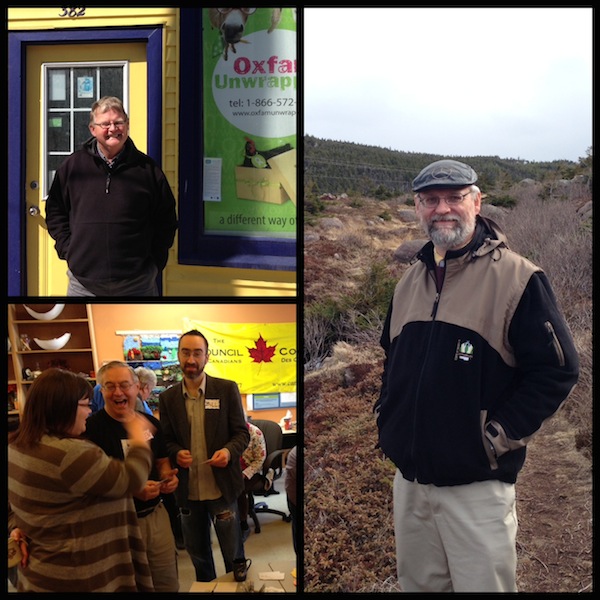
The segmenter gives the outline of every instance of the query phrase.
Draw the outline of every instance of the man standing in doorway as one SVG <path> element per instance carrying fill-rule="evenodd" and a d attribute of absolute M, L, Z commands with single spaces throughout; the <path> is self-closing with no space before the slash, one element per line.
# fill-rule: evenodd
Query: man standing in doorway
<path fill-rule="evenodd" d="M 92 137 L 61 164 L 57 171 L 47 199 L 46 222 L 59 257 L 68 263 L 68 296 L 158 296 L 157 276 L 164 270 L 177 228 L 175 199 L 164 173 L 150 157 L 138 150 L 129 136 L 129 120 L 120 98 L 103 97 L 92 105 L 89 127 Z"/>
<path fill-rule="evenodd" d="M 245 574 L 234 571 L 234 560 L 245 558 L 236 500 L 245 488 L 239 459 L 250 441 L 239 390 L 235 382 L 207 375 L 204 370 L 208 357 L 208 341 L 202 333 L 195 329 L 181 335 L 178 350 L 178 358 L 183 374 L 183 381 L 162 392 L 159 397 L 159 414 L 172 464 L 179 466 L 180 484 L 176 492 L 185 546 L 194 565 L 197 581 L 211 581 L 217 577 L 211 547 L 210 524 L 214 524 L 227 572 L 233 570 L 236 580 L 243 580 Z M 245 564 L 245 560 L 239 560 L 238 564 Z"/>

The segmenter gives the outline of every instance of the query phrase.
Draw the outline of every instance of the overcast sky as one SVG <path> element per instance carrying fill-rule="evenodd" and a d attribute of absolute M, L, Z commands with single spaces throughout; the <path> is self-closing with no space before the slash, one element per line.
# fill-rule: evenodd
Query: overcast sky
<path fill-rule="evenodd" d="M 449 156 L 496 156 L 537 161 L 567 160 L 578 161 L 592 144 L 592 8 L 318 8 L 304 9 L 304 133 L 318 138 L 352 142 L 404 151 L 431 153 Z"/>

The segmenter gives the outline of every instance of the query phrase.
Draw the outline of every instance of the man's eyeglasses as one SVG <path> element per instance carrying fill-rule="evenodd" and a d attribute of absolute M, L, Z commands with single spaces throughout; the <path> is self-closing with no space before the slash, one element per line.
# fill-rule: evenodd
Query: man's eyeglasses
<path fill-rule="evenodd" d="M 129 382 L 121 382 L 119 383 L 108 383 L 102 386 L 105 390 L 111 393 L 115 391 L 117 387 L 121 389 L 122 391 L 126 392 L 135 384 L 133 384 Z"/>
<path fill-rule="evenodd" d="M 101 128 L 106 130 L 110 129 L 111 125 L 118 129 L 122 128 L 125 125 L 126 121 L 122 120 L 116 120 L 118 121 L 106 122 L 98 123 L 94 123 L 94 125 Z"/>
<path fill-rule="evenodd" d="M 188 358 L 191 356 L 195 358 L 200 358 L 205 354 L 204 350 L 194 350 L 193 352 L 187 349 L 183 349 L 179 351 L 181 352 L 180 353 L 183 357 Z"/>
<path fill-rule="evenodd" d="M 421 204 L 425 207 L 429 209 L 437 207 L 439 203 L 442 199 L 450 206 L 454 206 L 459 205 L 463 201 L 465 197 L 472 193 L 472 190 L 471 190 L 463 194 L 458 193 L 443 197 L 439 196 L 424 196 L 418 195 L 419 200 Z"/>

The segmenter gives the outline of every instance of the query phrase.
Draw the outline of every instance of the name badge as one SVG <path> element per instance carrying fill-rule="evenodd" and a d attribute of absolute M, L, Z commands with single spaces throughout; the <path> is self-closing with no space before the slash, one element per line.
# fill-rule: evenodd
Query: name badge
<path fill-rule="evenodd" d="M 217 411 L 220 407 L 220 399 L 205 399 L 205 409 L 217 409 Z"/>

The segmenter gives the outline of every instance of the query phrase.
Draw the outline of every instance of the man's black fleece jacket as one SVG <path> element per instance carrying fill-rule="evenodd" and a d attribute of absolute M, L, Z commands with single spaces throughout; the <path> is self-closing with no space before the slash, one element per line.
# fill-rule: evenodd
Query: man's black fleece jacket
<path fill-rule="evenodd" d="M 49 233 L 54 240 L 59 258 L 66 260 L 71 271 L 78 281 L 97 295 L 101 295 L 118 283 L 160 272 L 164 269 L 177 227 L 175 199 L 164 173 L 152 158 L 138 150 L 131 139 L 126 140 L 124 150 L 111 168 L 97 152 L 95 138 L 90 138 L 83 146 L 64 161 L 57 171 L 47 200 L 46 219 Z"/>

